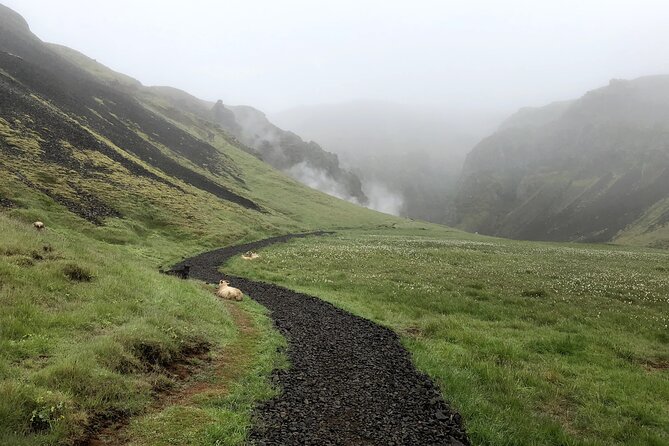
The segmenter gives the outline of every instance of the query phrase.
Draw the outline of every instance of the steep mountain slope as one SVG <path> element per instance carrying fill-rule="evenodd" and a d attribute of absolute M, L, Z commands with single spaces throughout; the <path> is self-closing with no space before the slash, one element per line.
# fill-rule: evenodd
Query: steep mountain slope
<path fill-rule="evenodd" d="M 348 224 L 360 216 L 376 218 L 373 214 L 301 186 L 275 171 L 244 151 L 245 147 L 227 134 L 217 125 L 194 114 L 186 106 L 170 107 L 164 93 L 146 92 L 126 77 L 94 75 L 67 60 L 32 34 L 22 18 L 4 7 L 0 12 L 0 122 L 3 181 L 23 184 L 47 195 L 89 221 L 100 225 L 106 217 L 128 217 L 153 226 L 161 218 L 178 226 L 186 220 L 191 229 L 206 227 L 226 214 L 239 222 L 225 227 L 229 230 L 238 225 L 242 233 L 263 228 L 264 232 L 275 230 L 285 225 L 295 227 L 315 225 L 320 215 L 334 215 L 330 224 Z M 186 211 L 177 215 L 167 210 L 176 208 Z M 318 226 L 328 226 L 327 220 L 318 220 Z"/>
<path fill-rule="evenodd" d="M 665 243 L 669 218 L 669 76 L 653 76 L 630 81 L 614 80 L 608 86 L 588 93 L 578 100 L 553 104 L 543 108 L 522 110 L 501 126 L 500 130 L 477 145 L 468 156 L 464 166 L 458 193 L 456 223 L 467 230 L 516 238 L 604 242 L 613 240 L 642 242 L 661 246 Z"/>
<path fill-rule="evenodd" d="M 342 168 L 336 155 L 327 152 L 314 142 L 306 142 L 294 133 L 282 130 L 270 122 L 262 112 L 250 106 L 226 106 L 220 100 L 215 103 L 202 100 L 176 88 L 168 87 L 145 87 L 137 80 L 116 72 L 69 48 L 57 45 L 50 45 L 52 49 L 110 86 L 122 89 L 146 104 L 152 104 L 167 116 L 182 121 L 185 114 L 193 115 L 202 120 L 218 125 L 235 139 L 231 143 L 243 142 L 240 148 L 254 154 L 271 165 L 307 185 L 332 195 L 365 205 L 368 201 L 361 189 L 360 181 L 356 175 Z M 191 118 L 185 118 L 191 124 Z"/>
<path fill-rule="evenodd" d="M 313 105 L 295 108 L 271 115 L 270 119 L 282 127 L 292 130 L 306 138 L 318 141 L 338 155 L 343 164 L 352 168 L 363 182 L 363 189 L 373 208 L 439 223 L 447 223 L 458 176 L 467 152 L 482 138 L 495 129 L 503 117 L 502 113 L 456 110 L 445 107 L 414 106 L 382 101 L 361 100 L 346 103 Z"/>

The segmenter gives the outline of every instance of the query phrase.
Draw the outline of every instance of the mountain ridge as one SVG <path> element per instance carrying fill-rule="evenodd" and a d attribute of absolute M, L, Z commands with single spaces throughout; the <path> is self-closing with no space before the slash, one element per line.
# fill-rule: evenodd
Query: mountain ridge
<path fill-rule="evenodd" d="M 172 108 L 165 110 L 168 114 L 172 112 L 186 111 L 220 126 L 231 135 L 233 143 L 241 143 L 244 147 L 240 147 L 309 186 L 363 205 L 367 204 L 367 198 L 361 189 L 360 181 L 355 174 L 341 167 L 337 156 L 326 151 L 313 141 L 305 141 L 293 132 L 283 130 L 271 123 L 262 112 L 248 105 L 236 106 L 225 105 L 221 100 L 214 102 L 201 99 L 175 87 L 165 86 L 144 86 L 140 81 L 111 69 L 73 49 L 59 45 L 48 44 L 71 62 L 100 78 L 110 86 L 119 87 L 146 102 L 153 103 L 160 102 L 162 106 Z M 304 175 L 300 175 L 300 166 L 310 169 L 317 178 L 324 178 L 322 182 L 305 181 Z M 330 187 L 318 187 L 325 183 Z"/>

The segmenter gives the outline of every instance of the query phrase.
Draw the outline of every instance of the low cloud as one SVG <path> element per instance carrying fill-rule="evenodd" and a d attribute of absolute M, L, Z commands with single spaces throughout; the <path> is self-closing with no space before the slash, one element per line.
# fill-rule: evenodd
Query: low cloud
<path fill-rule="evenodd" d="M 404 206 L 404 200 L 401 194 L 392 191 L 383 184 L 375 181 L 363 181 L 362 190 L 368 198 L 368 203 L 362 203 L 355 197 L 346 192 L 346 188 L 331 177 L 324 170 L 313 167 L 304 161 L 293 166 L 286 171 L 292 178 L 310 187 L 349 202 L 382 212 L 399 216 Z"/>
<path fill-rule="evenodd" d="M 336 181 L 324 171 L 320 169 L 311 166 L 305 162 L 301 162 L 292 166 L 286 171 L 291 177 L 308 186 L 328 194 L 348 201 L 356 204 L 360 204 L 359 200 L 347 193 L 344 186 Z"/>
<path fill-rule="evenodd" d="M 401 194 L 391 191 L 384 185 L 379 182 L 363 182 L 363 189 L 369 200 L 367 207 L 378 211 L 394 215 L 399 216 L 404 206 L 404 199 Z"/>

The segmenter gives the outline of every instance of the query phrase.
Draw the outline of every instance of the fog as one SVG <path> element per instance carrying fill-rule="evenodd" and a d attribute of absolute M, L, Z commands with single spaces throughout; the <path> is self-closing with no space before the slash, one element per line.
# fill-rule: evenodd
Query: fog
<path fill-rule="evenodd" d="M 363 190 L 369 200 L 368 206 L 383 212 L 444 223 L 448 221 L 451 197 L 465 156 L 473 146 L 496 129 L 509 112 L 460 109 L 451 109 L 447 103 L 441 106 L 412 106 L 386 101 L 365 101 L 325 104 L 297 107 L 269 115 L 270 119 L 280 127 L 290 129 L 305 138 L 317 141 L 329 150 L 338 154 L 341 164 L 355 172 L 361 180 Z"/>
<path fill-rule="evenodd" d="M 209 101 L 222 100 L 225 105 L 250 105 L 267 113 L 272 122 L 337 154 L 340 164 L 355 173 L 359 194 L 351 192 L 351 183 L 334 177 L 318 166 L 286 156 L 286 147 L 303 143 L 288 136 L 288 146 L 280 141 L 286 137 L 266 122 L 264 115 L 252 111 L 242 127 L 242 140 L 256 149 L 266 147 L 264 159 L 305 184 L 328 193 L 384 212 L 449 223 L 454 191 L 465 155 L 515 110 L 582 96 L 587 91 L 607 84 L 610 78 L 629 79 L 652 74 L 669 73 L 669 4 L 666 0 L 458 1 L 419 0 L 409 1 L 343 0 L 329 2 L 303 0 L 226 2 L 197 0 L 187 2 L 118 0 L 114 2 L 15 0 L 0 0 L 23 15 L 39 38 L 71 47 L 118 71 L 133 76 L 146 85 L 169 85 Z"/>
<path fill-rule="evenodd" d="M 6 0 L 2 2 L 24 15 L 39 38 L 73 47 L 117 70 L 130 75 L 149 85 L 171 85 L 210 100 L 222 99 L 226 104 L 249 104 L 270 113 L 300 105 L 341 102 L 362 98 L 413 104 L 509 110 L 582 95 L 584 91 L 604 84 L 611 78 L 631 78 L 647 74 L 669 72 L 669 26 L 669 4 L 666 0 L 456 1 L 430 0 L 398 1 L 341 0 L 327 2 L 304 0 L 223 2 L 199 0 L 184 2 L 155 0 L 100 2 L 81 0 Z"/>

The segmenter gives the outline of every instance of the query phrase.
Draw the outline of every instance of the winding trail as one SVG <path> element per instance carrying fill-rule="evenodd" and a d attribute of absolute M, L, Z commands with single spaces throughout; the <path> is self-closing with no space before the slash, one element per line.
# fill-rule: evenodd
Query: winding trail
<path fill-rule="evenodd" d="M 302 446 L 306 445 L 389 446 L 470 445 L 459 416 L 445 403 L 438 388 L 427 376 L 417 371 L 395 333 L 370 321 L 353 315 L 319 299 L 278 286 L 223 274 L 217 269 L 227 260 L 244 252 L 299 237 L 324 234 L 324 232 L 276 237 L 248 244 L 214 250 L 183 261 L 174 268 L 189 264 L 191 277 L 214 283 L 224 278 L 269 309 L 276 326 L 289 343 L 287 354 L 291 365 L 288 370 L 275 372 L 275 381 L 283 390 L 279 396 L 260 405 L 255 412 L 256 425 L 249 438 L 258 445 Z"/>

